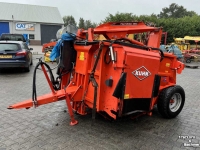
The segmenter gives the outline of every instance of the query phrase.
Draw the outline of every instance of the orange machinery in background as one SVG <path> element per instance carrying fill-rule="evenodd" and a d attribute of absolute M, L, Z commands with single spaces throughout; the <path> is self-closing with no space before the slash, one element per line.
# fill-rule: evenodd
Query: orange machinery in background
<path fill-rule="evenodd" d="M 57 41 L 51 41 L 48 43 L 44 43 L 42 47 L 42 52 L 45 53 L 47 51 L 51 51 L 55 45 L 56 45 Z"/>
<path fill-rule="evenodd" d="M 44 61 L 46 62 L 50 62 L 51 61 L 49 57 L 52 51 L 52 50 L 57 43 L 57 41 L 55 40 L 53 40 L 48 43 L 44 43 L 42 46 L 42 51 L 44 54 Z"/>
<path fill-rule="evenodd" d="M 78 122 L 74 117 L 74 111 L 82 115 L 86 115 L 88 111 L 88 108 L 92 110 L 92 117 L 94 120 L 96 112 L 114 119 L 133 114 L 145 114 L 152 115 L 152 110 L 156 104 L 161 115 L 166 118 L 174 118 L 179 114 L 183 107 L 185 100 L 185 94 L 183 88 L 177 85 L 176 84 L 176 74 L 181 73 L 184 68 L 184 64 L 178 61 L 174 55 L 170 53 L 164 53 L 159 49 L 162 32 L 162 28 L 148 26 L 141 22 L 110 22 L 101 25 L 95 28 L 90 28 L 87 30 L 79 29 L 77 33 L 77 39 L 74 41 L 65 41 L 63 42 L 61 58 L 62 58 L 63 64 L 60 70 L 62 70 L 60 75 L 61 79 L 60 87 L 57 88 L 45 69 L 47 65 L 40 60 L 36 67 L 40 65 L 43 71 L 51 90 L 51 93 L 37 97 L 36 95 L 31 99 L 11 105 L 7 108 L 12 109 L 30 108 L 34 106 L 37 107 L 46 104 L 62 100 L 65 100 L 67 105 L 71 120 L 70 124 L 75 126 Z M 133 39 L 126 38 L 127 34 L 131 34 L 144 33 L 144 32 L 148 34 L 147 44 L 142 43 Z M 100 34 L 104 36 L 106 40 L 95 40 L 93 36 L 97 34 Z"/>

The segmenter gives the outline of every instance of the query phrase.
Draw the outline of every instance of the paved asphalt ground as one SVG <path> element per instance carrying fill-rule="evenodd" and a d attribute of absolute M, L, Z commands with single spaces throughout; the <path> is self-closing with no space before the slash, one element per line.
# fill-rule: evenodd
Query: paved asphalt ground
<path fill-rule="evenodd" d="M 37 57 L 41 57 L 44 55 L 33 55 L 34 62 L 30 72 L 26 73 L 22 70 L 17 69 L 7 70 L 2 70 L 0 73 L 0 150 L 44 150 L 42 149 L 51 150 L 131 150 L 135 150 L 139 149 L 144 150 L 166 150 L 171 149 L 175 150 L 190 149 L 200 149 L 194 146 L 200 144 L 200 69 L 185 68 L 182 74 L 177 76 L 177 84 L 181 85 L 185 90 L 186 96 L 186 101 L 182 112 L 175 118 L 170 120 L 164 119 L 161 117 L 156 108 L 154 109 L 152 117 L 146 116 L 142 116 L 136 120 L 132 120 L 128 118 L 113 122 L 106 120 L 100 116 L 98 116 L 94 124 L 92 125 L 91 115 L 84 116 L 76 115 L 74 116 L 79 122 L 79 124 L 75 126 L 69 126 L 70 119 L 66 107 L 65 101 L 62 101 L 26 110 L 10 110 L 6 109 L 9 105 L 31 98 L 32 90 L 32 81 L 34 68 L 37 62 Z M 38 95 L 44 94 L 50 92 L 45 79 L 41 71 L 38 71 L 36 78 L 37 82 L 37 91 Z M 192 143 L 193 147 L 184 147 L 184 143 Z M 38 49 L 39 53 L 41 47 L 33 47 Z M 52 67 L 57 65 L 49 63 Z"/>

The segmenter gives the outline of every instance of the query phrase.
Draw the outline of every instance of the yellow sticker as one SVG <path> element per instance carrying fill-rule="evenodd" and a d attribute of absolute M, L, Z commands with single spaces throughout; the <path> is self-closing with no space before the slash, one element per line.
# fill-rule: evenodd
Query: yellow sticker
<path fill-rule="evenodd" d="M 166 63 L 166 67 L 170 67 L 170 63 Z"/>
<path fill-rule="evenodd" d="M 124 99 L 129 99 L 129 94 L 125 94 L 124 97 Z"/>
<path fill-rule="evenodd" d="M 84 58 L 84 52 L 80 52 L 80 55 L 79 60 L 82 60 L 83 62 Z"/>

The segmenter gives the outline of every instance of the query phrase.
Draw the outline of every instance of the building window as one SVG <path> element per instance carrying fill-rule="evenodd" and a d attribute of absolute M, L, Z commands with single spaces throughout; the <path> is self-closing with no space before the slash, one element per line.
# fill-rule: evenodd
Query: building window
<path fill-rule="evenodd" d="M 34 34 L 29 34 L 29 39 L 35 39 Z"/>

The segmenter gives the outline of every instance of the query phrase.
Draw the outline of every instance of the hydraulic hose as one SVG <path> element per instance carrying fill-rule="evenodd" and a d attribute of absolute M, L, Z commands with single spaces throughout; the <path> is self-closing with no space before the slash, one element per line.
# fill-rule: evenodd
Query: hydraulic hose
<path fill-rule="evenodd" d="M 38 64 L 37 62 L 35 69 L 34 70 L 33 78 L 32 91 L 32 98 L 33 104 L 36 108 L 37 104 L 37 99 L 36 84 L 36 72 L 38 68 L 39 70 L 39 66 L 43 65 L 47 68 L 47 72 L 49 72 L 50 78 L 50 80 L 52 83 L 54 90 L 59 90 L 60 88 L 60 84 L 58 80 L 59 77 L 57 77 L 56 82 L 53 75 L 52 70 L 49 65 L 44 62 L 43 63 L 40 57 Z"/>

